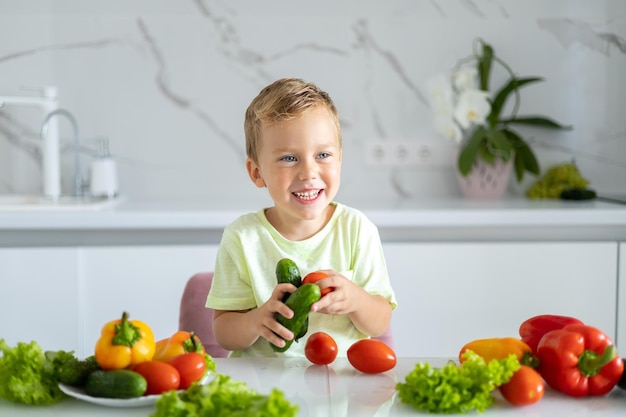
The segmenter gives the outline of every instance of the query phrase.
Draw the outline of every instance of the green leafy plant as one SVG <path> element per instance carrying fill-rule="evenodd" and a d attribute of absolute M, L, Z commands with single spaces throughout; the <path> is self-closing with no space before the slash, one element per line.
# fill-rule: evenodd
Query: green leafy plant
<path fill-rule="evenodd" d="M 526 171 L 536 175 L 540 173 L 539 163 L 531 147 L 513 127 L 522 125 L 553 129 L 572 129 L 545 117 L 536 115 L 522 116 L 518 115 L 520 103 L 520 88 L 544 80 L 539 77 L 518 77 L 504 61 L 497 57 L 492 46 L 478 38 L 474 43 L 472 54 L 458 62 L 452 72 L 452 83 L 448 77 L 446 88 L 441 82 L 434 93 L 433 107 L 437 115 L 435 126 L 439 132 L 462 143 L 458 161 L 458 168 L 463 176 L 468 176 L 477 158 L 481 158 L 490 165 L 497 157 L 508 162 L 513 156 L 517 181 L 522 181 Z M 508 73 L 509 78 L 502 87 L 491 97 L 489 92 L 491 76 L 495 61 Z M 515 99 L 509 115 L 503 114 L 508 100 L 512 95 Z"/>

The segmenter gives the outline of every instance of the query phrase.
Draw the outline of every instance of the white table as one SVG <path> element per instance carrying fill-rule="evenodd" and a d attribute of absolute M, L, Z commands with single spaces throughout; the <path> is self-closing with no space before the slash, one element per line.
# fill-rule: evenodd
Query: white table
<path fill-rule="evenodd" d="M 346 359 L 338 359 L 328 367 L 311 365 L 306 359 L 286 359 L 265 358 L 261 359 L 216 359 L 218 372 L 246 382 L 251 387 L 266 395 L 274 387 L 283 391 L 289 400 L 298 404 L 300 408 L 299 416 L 341 417 L 404 416 L 426 415 L 400 402 L 395 393 L 395 383 L 404 380 L 404 376 L 413 369 L 417 362 L 427 361 L 436 366 L 442 366 L 447 360 L 442 358 L 399 358 L 397 366 L 387 373 L 375 375 L 365 375 L 353 369 Z M 585 416 L 602 417 L 624 416 L 626 412 L 626 391 L 616 388 L 607 396 L 599 397 L 571 398 L 548 388 L 544 397 L 539 403 L 524 407 L 514 407 L 508 404 L 496 393 L 496 403 L 482 415 L 488 416 L 579 417 Z M 43 417 L 48 416 L 139 416 L 146 417 L 154 412 L 154 406 L 138 408 L 108 408 L 68 398 L 55 406 L 37 407 L 17 405 L 0 400 L 0 415 L 16 417 L 29 416 Z M 481 415 L 474 412 L 468 415 Z"/>

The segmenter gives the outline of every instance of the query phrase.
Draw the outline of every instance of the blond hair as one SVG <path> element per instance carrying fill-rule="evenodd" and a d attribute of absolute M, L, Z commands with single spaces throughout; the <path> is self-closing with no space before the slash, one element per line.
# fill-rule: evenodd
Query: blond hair
<path fill-rule="evenodd" d="M 244 125 L 246 144 L 246 154 L 255 162 L 257 162 L 261 128 L 265 126 L 273 125 L 279 122 L 293 120 L 301 117 L 309 111 L 321 107 L 328 109 L 336 127 L 339 146 L 341 148 L 341 133 L 338 113 L 330 96 L 315 85 L 296 78 L 284 78 L 276 81 L 262 89 L 258 95 L 253 99 L 246 111 Z"/>

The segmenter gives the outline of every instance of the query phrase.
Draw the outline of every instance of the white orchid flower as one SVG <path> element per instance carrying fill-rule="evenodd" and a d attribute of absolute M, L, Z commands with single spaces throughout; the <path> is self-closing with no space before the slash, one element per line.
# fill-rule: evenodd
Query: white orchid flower
<path fill-rule="evenodd" d="M 458 124 L 454 120 L 451 114 L 447 113 L 440 113 L 435 116 L 434 123 L 434 127 L 435 131 L 443 137 L 447 139 L 451 140 L 458 144 L 460 144 L 463 138 L 463 133 Z"/>
<path fill-rule="evenodd" d="M 442 73 L 430 79 L 429 79 L 426 86 L 431 106 L 434 112 L 437 113 L 441 111 L 452 112 L 454 105 L 454 92 L 450 80 L 450 73 Z"/>
<path fill-rule="evenodd" d="M 484 91 L 474 89 L 464 91 L 459 95 L 457 105 L 454 112 L 454 118 L 464 130 L 473 125 L 481 125 L 485 123 L 487 117 L 491 111 L 491 105 L 488 100 L 488 93 Z"/>
<path fill-rule="evenodd" d="M 456 90 L 461 93 L 468 90 L 474 90 L 478 89 L 478 72 L 476 67 L 463 67 L 452 73 L 452 82 Z"/>

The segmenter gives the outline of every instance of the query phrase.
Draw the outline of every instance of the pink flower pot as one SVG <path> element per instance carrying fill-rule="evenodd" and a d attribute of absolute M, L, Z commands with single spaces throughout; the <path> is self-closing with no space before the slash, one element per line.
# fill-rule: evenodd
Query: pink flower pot
<path fill-rule="evenodd" d="M 491 166 L 481 158 L 477 158 L 471 170 L 466 177 L 459 172 L 457 167 L 456 172 L 459 185 L 464 196 L 468 198 L 487 199 L 494 199 L 501 198 L 504 194 L 508 186 L 511 172 L 512 171 L 514 158 L 512 156 L 507 163 L 501 159 L 497 158 Z"/>

